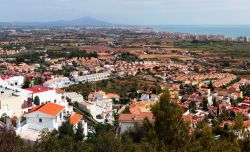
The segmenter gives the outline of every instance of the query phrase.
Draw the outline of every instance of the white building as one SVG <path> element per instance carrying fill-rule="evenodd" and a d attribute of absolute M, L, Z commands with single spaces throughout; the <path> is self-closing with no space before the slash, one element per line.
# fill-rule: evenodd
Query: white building
<path fill-rule="evenodd" d="M 42 86 L 37 86 L 30 88 L 26 88 L 25 90 L 29 91 L 29 92 L 33 98 L 33 101 L 37 95 L 38 96 L 40 100 L 40 104 L 43 103 L 49 102 L 53 102 L 56 103 L 61 101 L 62 100 L 62 96 L 59 94 L 57 94 L 55 89 L 49 88 Z"/>
<path fill-rule="evenodd" d="M 75 82 L 85 82 L 98 81 L 106 79 L 108 79 L 108 78 L 110 75 L 110 73 L 105 72 L 103 73 L 99 73 L 87 75 L 82 76 L 74 77 Z"/>
<path fill-rule="evenodd" d="M 129 129 L 134 128 L 136 124 L 139 125 L 137 124 L 142 124 L 146 117 L 150 122 L 153 122 L 154 121 L 153 114 L 150 112 L 141 112 L 143 113 L 139 113 L 135 115 L 136 114 L 120 114 L 119 116 L 119 120 L 118 118 L 119 124 L 118 133 L 121 134 L 128 130 Z"/>
<path fill-rule="evenodd" d="M 22 106 L 24 101 L 23 100 L 20 96 L 14 95 L 12 93 L 8 94 L 10 93 L 1 93 L 0 96 L 0 116 L 4 115 L 4 114 L 11 118 L 16 116 L 17 117 L 21 117 L 23 113 Z"/>
<path fill-rule="evenodd" d="M 114 120 L 113 116 L 112 101 L 111 99 L 105 99 L 107 100 L 96 101 L 92 102 L 84 101 L 78 104 L 81 109 L 89 111 L 90 113 L 96 121 L 100 122 L 104 122 L 106 121 L 110 123 Z"/>
<path fill-rule="evenodd" d="M 62 124 L 64 122 L 68 119 L 63 116 L 67 115 L 65 111 L 65 107 L 60 105 L 49 102 L 48 103 L 35 107 L 31 109 L 25 114 L 26 120 L 25 124 L 21 123 L 20 124 L 20 119 L 17 123 L 16 132 L 21 138 L 32 141 L 36 141 L 40 137 L 41 131 L 45 129 L 49 131 L 51 131 L 55 129 L 58 130 L 58 129 Z M 82 115 L 74 113 L 73 112 L 69 118 L 69 122 L 73 125 L 73 129 L 76 131 L 77 128 L 79 123 L 83 123 L 82 124 L 84 131 L 84 135 L 87 136 L 88 130 L 87 126 L 87 122 L 86 122 L 82 119 L 83 117 Z"/>
<path fill-rule="evenodd" d="M 30 92 L 17 86 L 12 86 L 7 83 L 7 82 L 0 79 L 0 115 L 5 114 L 10 117 L 15 117 L 13 116 L 19 117 L 22 115 L 25 110 L 25 105 L 23 108 L 23 104 L 28 102 L 29 98 L 31 98 Z"/>
<path fill-rule="evenodd" d="M 22 87 L 24 83 L 24 77 L 22 76 L 0 76 L 0 79 L 6 83 L 7 84 L 11 86 L 13 86 Z"/>
<path fill-rule="evenodd" d="M 64 96 L 70 100 L 72 101 L 70 102 L 78 102 L 79 103 L 83 101 L 83 96 L 82 95 L 75 92 L 66 92 L 65 91 Z"/>
<path fill-rule="evenodd" d="M 78 127 L 78 123 L 82 123 L 82 124 L 84 131 L 84 135 L 87 136 L 88 134 L 87 121 L 86 123 L 83 119 L 82 121 L 83 116 L 79 114 L 73 113 L 75 114 L 72 114 L 70 118 L 70 122 L 73 126 L 75 131 Z"/>
<path fill-rule="evenodd" d="M 44 129 L 52 130 L 54 129 L 58 129 L 58 128 L 64 120 L 63 118 L 64 114 L 65 107 L 60 105 L 49 102 L 48 103 L 35 107 L 29 110 L 30 111 L 26 114 L 25 115 L 27 122 L 28 128 L 31 129 L 42 131 Z"/>
<path fill-rule="evenodd" d="M 247 42 L 250 42 L 250 37 L 247 37 Z"/>
<path fill-rule="evenodd" d="M 53 88 L 62 88 L 70 86 L 72 84 L 68 77 L 61 77 L 57 78 L 54 78 L 50 80 L 49 80 L 44 83 L 43 84 L 44 87 Z"/>
<path fill-rule="evenodd" d="M 103 122 L 108 121 L 110 124 L 114 120 L 113 115 L 113 107 L 112 98 L 107 97 L 105 93 L 106 92 L 100 91 L 92 93 L 88 96 L 89 101 L 84 101 L 79 103 L 79 106 L 81 109 L 89 111 L 90 113 L 96 121 L 101 122 Z"/>

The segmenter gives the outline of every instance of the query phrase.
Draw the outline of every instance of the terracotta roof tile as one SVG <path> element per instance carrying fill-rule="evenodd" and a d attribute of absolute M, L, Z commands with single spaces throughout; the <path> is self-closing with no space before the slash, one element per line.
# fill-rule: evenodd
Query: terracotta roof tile
<path fill-rule="evenodd" d="M 56 116 L 63 110 L 64 110 L 65 107 L 60 105 L 49 102 L 47 103 L 46 104 L 35 107 L 29 110 L 28 113 L 30 113 L 38 111 L 42 113 L 47 114 L 52 116 Z"/>
<path fill-rule="evenodd" d="M 73 125 L 77 124 L 82 118 L 83 116 L 79 114 L 73 114 L 70 118 L 70 123 Z"/>

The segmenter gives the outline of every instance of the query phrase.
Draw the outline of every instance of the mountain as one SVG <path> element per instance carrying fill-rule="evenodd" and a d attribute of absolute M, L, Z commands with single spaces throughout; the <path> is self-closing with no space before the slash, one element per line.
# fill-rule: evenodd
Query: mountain
<path fill-rule="evenodd" d="M 10 22 L 12 23 L 6 22 L 0 22 L 0 26 L 6 26 L 10 25 L 17 26 L 110 26 L 113 24 L 103 21 L 99 20 L 89 17 L 84 17 L 80 18 L 72 20 L 62 20 L 47 22 Z"/>
<path fill-rule="evenodd" d="M 109 26 L 113 24 L 103 21 L 99 20 L 89 17 L 83 17 L 81 18 L 80 18 L 68 21 L 64 20 L 55 21 L 51 22 L 47 22 L 43 24 L 49 25 L 56 26 Z"/>
<path fill-rule="evenodd" d="M 104 21 L 94 19 L 90 17 L 82 17 L 84 18 L 79 18 L 71 21 L 71 24 L 76 25 L 113 25 Z"/>

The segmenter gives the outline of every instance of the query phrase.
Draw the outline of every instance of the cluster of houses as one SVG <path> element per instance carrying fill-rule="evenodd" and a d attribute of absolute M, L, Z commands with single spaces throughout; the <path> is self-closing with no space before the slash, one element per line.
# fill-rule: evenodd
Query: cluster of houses
<path fill-rule="evenodd" d="M 22 77 L 15 77 L 9 79 L 5 77 L 0 79 L 0 113 L 1 117 L 5 118 L 7 122 L 12 122 L 6 125 L 15 129 L 17 134 L 21 136 L 22 138 L 35 141 L 40 133 L 43 129 L 47 129 L 50 131 L 57 128 L 65 121 L 69 119 L 72 125 L 76 128 L 78 123 L 82 123 L 84 127 L 84 133 L 87 137 L 87 122 L 85 122 L 82 115 L 78 114 L 73 111 L 73 107 L 68 103 L 64 94 L 64 91 L 57 88 L 51 88 L 40 85 L 28 88 L 25 89 L 21 88 L 23 81 L 21 84 Z M 21 121 L 24 116 L 25 121 Z M 21 79 L 17 82 L 17 78 Z"/>
<path fill-rule="evenodd" d="M 132 104 L 128 106 L 129 110 L 127 113 L 122 113 L 125 110 L 124 108 L 123 111 L 122 110 L 120 115 L 119 113 L 119 119 L 118 117 L 119 123 L 119 127 L 117 131 L 118 134 L 122 134 L 123 133 L 129 129 L 133 128 L 136 125 L 140 124 L 146 119 L 153 123 L 154 122 L 154 118 L 153 114 L 150 110 L 150 106 L 154 103 L 150 102 L 142 101 L 141 102 L 137 102 L 133 103 Z"/>
<path fill-rule="evenodd" d="M 119 101 L 120 97 L 119 95 L 111 93 L 106 93 L 102 91 L 96 91 L 91 93 L 90 93 L 88 97 L 88 100 L 85 100 L 79 103 L 79 107 L 84 110 L 88 111 L 93 117 L 97 122 L 107 122 L 112 124 L 112 123 L 114 120 L 113 114 L 117 111 L 114 109 L 113 108 L 113 100 L 115 100 Z"/>
<path fill-rule="evenodd" d="M 114 64 L 106 64 L 102 66 L 98 59 L 93 59 L 79 58 L 79 60 L 75 59 L 66 62 L 65 59 L 49 60 L 51 69 L 58 70 L 62 69 L 64 64 L 73 64 L 81 65 L 71 72 L 69 77 L 55 75 L 51 72 L 33 72 L 39 65 L 30 65 L 24 64 L 16 65 L 1 63 L 7 66 L 6 73 L 14 73 L 11 75 L 6 74 L 0 77 L 0 116 L 6 117 L 8 126 L 12 126 L 22 138 L 35 141 L 40 133 L 43 129 L 51 130 L 58 129 L 64 121 L 69 119 L 71 124 L 76 128 L 78 123 L 82 123 L 84 127 L 84 133 L 87 137 L 88 131 L 88 125 L 85 119 L 87 116 L 99 123 L 108 123 L 112 124 L 114 120 L 114 113 L 119 113 L 119 127 L 117 131 L 120 134 L 140 123 L 146 118 L 151 122 L 154 122 L 154 116 L 150 110 L 150 106 L 158 101 L 159 95 L 138 90 L 136 91 L 141 96 L 128 105 L 125 105 L 120 109 L 115 108 L 114 101 L 120 101 L 120 95 L 112 93 L 107 93 L 102 90 L 91 92 L 85 100 L 81 94 L 74 92 L 66 92 L 62 89 L 71 85 L 80 83 L 104 80 L 114 76 L 120 76 L 135 75 L 140 72 L 144 73 L 144 77 L 153 78 L 161 82 L 169 88 L 172 101 L 187 109 L 183 115 L 183 119 L 190 122 L 191 127 L 195 127 L 198 122 L 203 120 L 210 114 L 216 115 L 223 111 L 242 113 L 247 119 L 250 116 L 248 112 L 250 108 L 250 98 L 243 96 L 240 86 L 250 84 L 250 80 L 242 79 L 238 80 L 237 76 L 232 74 L 215 72 L 215 71 L 209 73 L 195 72 L 194 67 L 187 65 L 161 61 L 148 61 L 132 62 L 118 61 Z M 41 85 L 32 85 L 27 88 L 22 88 L 26 79 L 31 81 L 41 77 Z M 73 109 L 72 103 L 77 103 L 79 110 L 87 113 L 76 113 Z M 191 92 L 180 93 L 185 85 L 191 86 Z M 234 104 L 233 101 L 239 100 L 242 102 Z M 11 123 L 14 117 L 15 124 Z M 25 120 L 21 119 L 25 116 Z"/>
<path fill-rule="evenodd" d="M 19 53 L 19 50 L 0 50 L 0 54 L 3 55 L 8 55 L 15 54 Z"/>

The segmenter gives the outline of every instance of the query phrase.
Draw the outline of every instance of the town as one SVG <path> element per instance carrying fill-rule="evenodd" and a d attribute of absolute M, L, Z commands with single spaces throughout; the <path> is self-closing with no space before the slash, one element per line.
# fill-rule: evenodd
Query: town
<path fill-rule="evenodd" d="M 44 132 L 51 133 L 58 131 L 60 136 L 63 131 L 66 135 L 64 128 L 68 125 L 72 126 L 73 134 L 77 135 L 77 141 L 88 141 L 98 135 L 98 127 L 112 126 L 115 137 L 121 137 L 132 130 L 145 123 L 145 119 L 151 124 L 157 123 L 158 119 L 152 107 L 157 106 L 167 95 L 173 104 L 182 109 L 181 118 L 188 126 L 189 132 L 196 131 L 204 123 L 214 128 L 215 139 L 224 138 L 225 128 L 232 128 L 236 138 L 243 139 L 243 134 L 233 126 L 239 121 L 244 130 L 250 130 L 250 72 L 248 68 L 250 64 L 250 49 L 235 50 L 224 48 L 220 51 L 215 48 L 225 44 L 226 46 L 238 49 L 250 47 L 249 37 L 228 38 L 221 35 L 196 35 L 181 33 L 156 32 L 148 28 L 134 27 L 92 27 L 52 28 L 10 27 L 0 29 L 0 127 L 9 130 L 13 130 L 15 134 L 27 143 L 33 145 L 42 139 Z M 206 49 L 203 45 L 209 45 Z"/>

